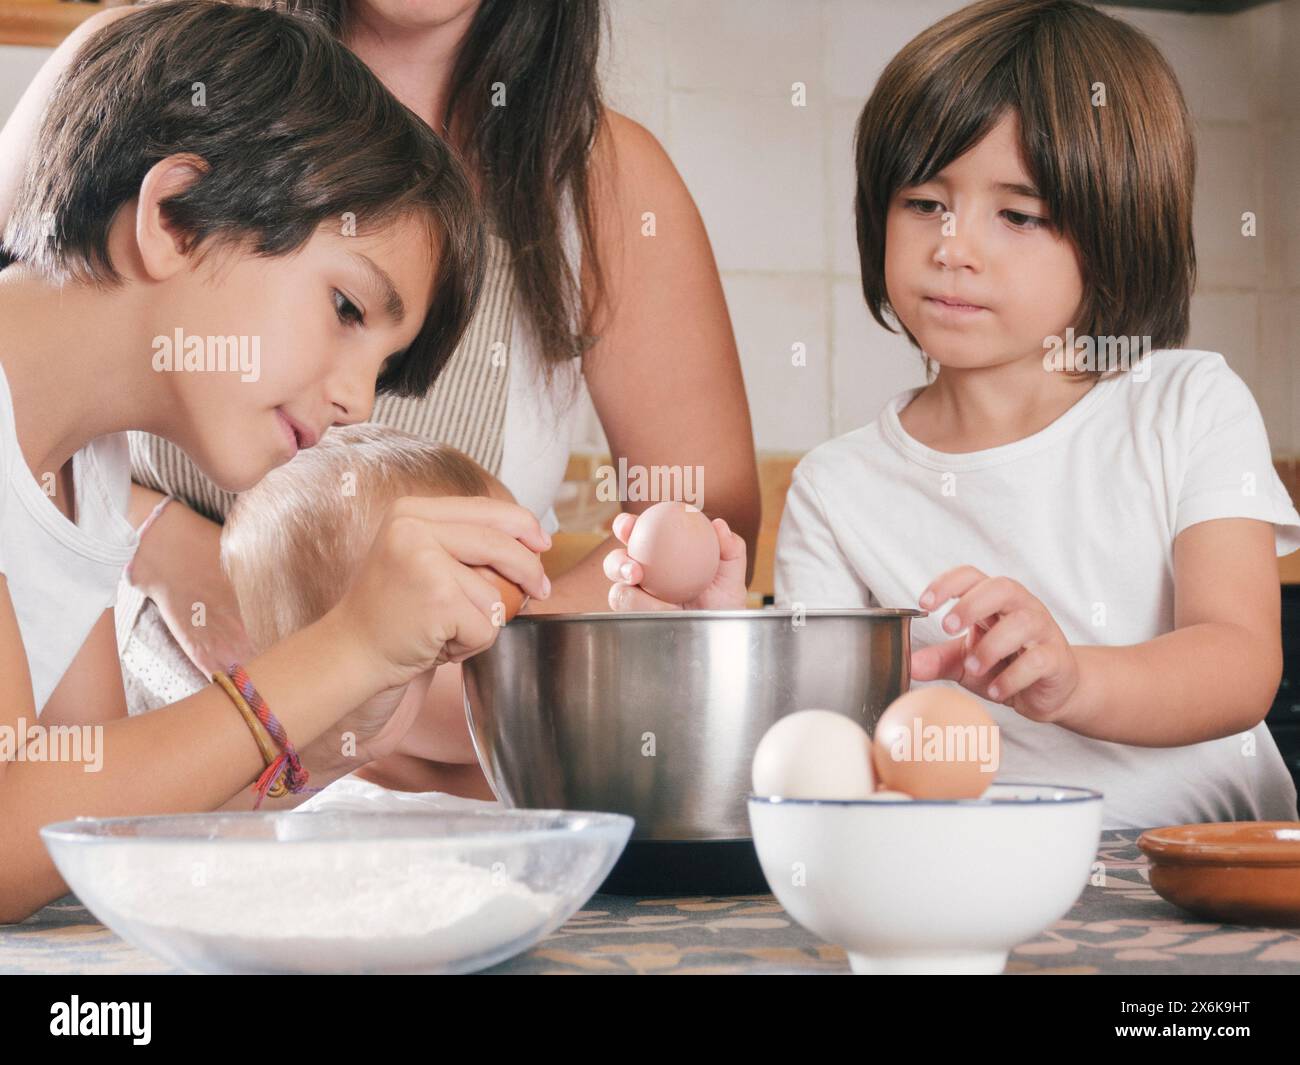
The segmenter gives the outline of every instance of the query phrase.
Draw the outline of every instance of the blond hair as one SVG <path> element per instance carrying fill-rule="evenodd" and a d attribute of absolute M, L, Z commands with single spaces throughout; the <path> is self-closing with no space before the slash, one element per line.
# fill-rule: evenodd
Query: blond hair
<path fill-rule="evenodd" d="M 261 650 L 323 616 L 341 596 L 370 543 L 387 505 L 400 496 L 488 495 L 499 482 L 465 454 L 453 448 L 391 428 L 366 424 L 328 430 L 317 445 L 298 454 L 292 461 L 272 471 L 255 486 L 239 495 L 229 514 L 221 538 L 221 564 L 233 586 L 247 632 L 256 649 Z"/>

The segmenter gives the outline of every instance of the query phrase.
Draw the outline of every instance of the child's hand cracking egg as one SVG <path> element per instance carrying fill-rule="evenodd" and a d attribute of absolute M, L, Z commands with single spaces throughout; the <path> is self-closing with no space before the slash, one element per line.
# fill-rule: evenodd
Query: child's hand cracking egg
<path fill-rule="evenodd" d="M 829 799 L 852 800 L 872 798 L 874 790 L 870 738 L 864 729 L 848 717 L 828 710 L 811 709 L 788 714 L 770 727 L 755 750 L 752 773 L 753 790 L 756 795 L 801 799 Z"/>
<path fill-rule="evenodd" d="M 475 566 L 471 569 L 490 582 L 498 592 L 503 610 L 502 623 L 507 623 L 517 615 L 529 598 L 520 587 L 500 574 L 490 566 Z"/>
<path fill-rule="evenodd" d="M 873 735 L 872 751 L 875 770 L 884 787 L 920 799 L 959 799 L 980 797 L 994 780 L 1000 757 L 1000 729 L 976 699 L 953 687 L 931 686 L 911 690 L 894 701 L 879 719 Z"/>

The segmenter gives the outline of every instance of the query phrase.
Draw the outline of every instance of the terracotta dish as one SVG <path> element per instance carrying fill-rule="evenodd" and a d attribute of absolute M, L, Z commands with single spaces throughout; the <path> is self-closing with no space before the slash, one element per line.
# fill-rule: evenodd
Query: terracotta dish
<path fill-rule="evenodd" d="M 1300 822 L 1273 821 L 1194 824 L 1149 830 L 1141 834 L 1137 844 L 1150 861 L 1150 883 L 1156 892 L 1171 903 L 1200 916 L 1237 924 L 1289 927 L 1300 927 Z"/>

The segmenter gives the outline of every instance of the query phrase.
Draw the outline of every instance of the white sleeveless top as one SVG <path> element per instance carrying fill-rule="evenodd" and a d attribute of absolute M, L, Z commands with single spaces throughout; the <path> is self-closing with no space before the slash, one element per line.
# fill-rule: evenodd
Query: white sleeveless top
<path fill-rule="evenodd" d="M 5 578 L 28 663 L 35 710 L 40 713 L 104 611 L 111 606 L 120 571 L 133 555 L 138 538 L 126 517 L 130 480 L 126 438 L 121 432 L 94 438 L 73 455 L 74 521 L 66 517 L 35 478 L 22 453 L 16 430 L 16 415 L 5 371 L 0 365 L 0 575 Z"/>

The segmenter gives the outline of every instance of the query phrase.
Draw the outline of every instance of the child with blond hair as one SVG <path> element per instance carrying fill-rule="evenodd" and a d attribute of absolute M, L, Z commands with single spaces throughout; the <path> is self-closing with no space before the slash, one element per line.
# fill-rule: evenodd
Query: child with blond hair
<path fill-rule="evenodd" d="M 314 623 L 334 608 L 353 579 L 388 506 L 399 497 L 484 497 L 513 502 L 512 494 L 499 480 L 461 451 L 403 431 L 370 424 L 331 429 L 314 448 L 274 470 L 236 500 L 221 534 L 221 562 L 235 593 L 252 645 L 257 652 Z M 337 750 L 362 779 L 404 791 L 445 791 L 480 798 L 493 797 L 478 766 L 463 712 L 443 721 L 435 708 L 448 702 L 432 696 L 438 677 L 432 669 L 412 681 L 389 717 L 387 707 L 370 707 L 382 728 L 358 743 L 353 719 L 321 741 Z M 494 623 L 502 626 L 520 605 L 521 592 L 490 572 L 477 571 L 493 588 L 473 590 Z"/>

